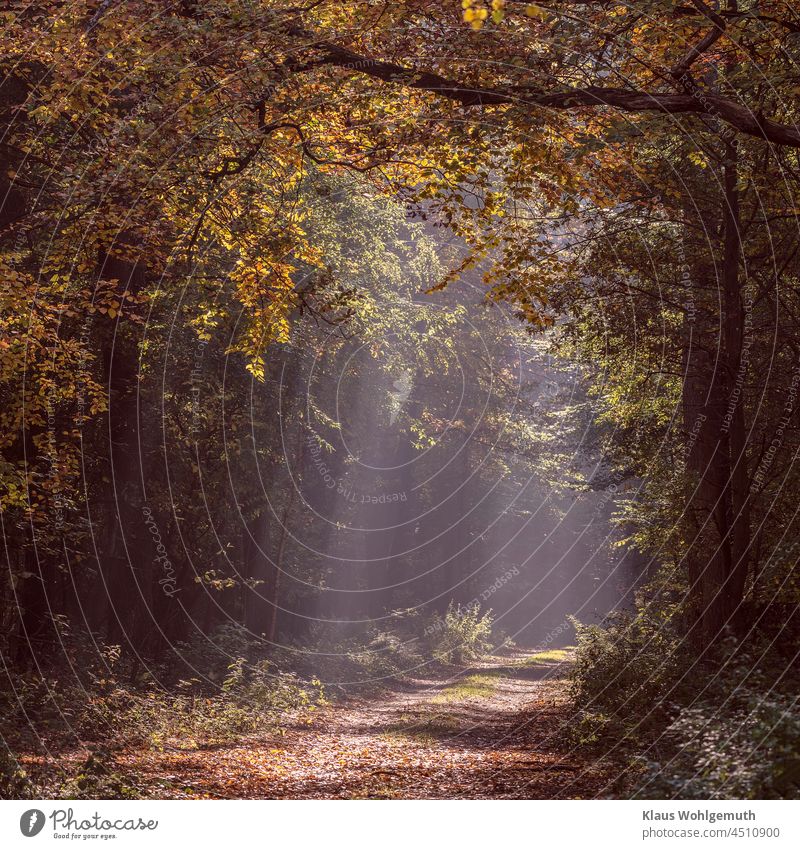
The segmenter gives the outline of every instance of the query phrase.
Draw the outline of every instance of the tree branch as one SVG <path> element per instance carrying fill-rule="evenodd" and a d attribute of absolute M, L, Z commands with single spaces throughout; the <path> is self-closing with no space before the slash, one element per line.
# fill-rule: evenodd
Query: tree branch
<path fill-rule="evenodd" d="M 655 111 L 664 114 L 695 114 L 712 116 L 728 124 L 740 133 L 766 140 L 776 145 L 800 148 L 800 131 L 796 126 L 773 121 L 723 96 L 694 89 L 689 93 L 648 92 L 615 87 L 591 86 L 548 92 L 526 87 L 488 88 L 463 84 L 432 72 L 420 71 L 397 64 L 367 57 L 342 46 L 315 37 L 302 27 L 290 24 L 287 28 L 290 36 L 304 39 L 306 47 L 322 52 L 321 64 L 327 64 L 397 85 L 432 93 L 467 107 L 481 107 L 507 105 L 562 110 L 608 107 L 631 112 Z"/>

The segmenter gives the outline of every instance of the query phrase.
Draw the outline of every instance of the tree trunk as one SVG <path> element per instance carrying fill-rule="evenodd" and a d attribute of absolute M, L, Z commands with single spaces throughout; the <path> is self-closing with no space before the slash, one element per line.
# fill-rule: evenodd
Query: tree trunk
<path fill-rule="evenodd" d="M 750 558 L 750 533 L 749 496 L 750 484 L 747 460 L 747 438 L 745 416 L 745 395 L 748 360 L 745 335 L 748 316 L 742 297 L 739 269 L 741 250 L 736 143 L 728 143 L 724 174 L 724 237 L 723 280 L 725 317 L 724 328 L 724 341 L 727 377 L 729 381 L 728 404 L 725 420 L 727 430 L 730 473 L 728 484 L 729 494 L 725 501 L 729 501 L 732 526 L 730 532 L 731 570 L 724 593 L 725 607 L 723 613 L 725 622 L 740 616 Z"/>
<path fill-rule="evenodd" d="M 116 644 L 127 640 L 136 655 L 153 646 L 145 646 L 153 631 L 152 596 L 157 553 L 152 535 L 147 530 L 144 509 L 146 505 L 140 451 L 138 348 L 135 340 L 128 339 L 109 318 L 103 352 L 108 395 L 107 430 L 108 483 L 103 505 L 96 512 L 94 520 L 101 518 L 104 524 L 99 540 L 98 557 L 100 574 L 107 601 L 106 628 L 108 639 Z M 98 278 L 107 280 L 118 279 L 122 288 L 135 293 L 143 288 L 145 281 L 143 265 L 106 256 L 101 263 Z M 164 531 L 154 515 L 154 526 L 161 535 Z"/>
<path fill-rule="evenodd" d="M 723 311 L 721 328 L 712 310 L 693 309 L 684 316 L 685 349 L 684 356 L 683 414 L 686 445 L 688 540 L 689 613 L 691 633 L 696 642 L 706 646 L 719 639 L 741 609 L 750 559 L 749 479 L 746 449 L 745 395 L 746 391 L 745 323 L 747 315 L 742 298 L 739 265 L 741 252 L 736 147 L 728 144 L 723 170 L 722 222 L 723 226 L 722 297 Z M 694 268 L 698 281 L 709 276 L 705 269 Z"/>
<path fill-rule="evenodd" d="M 704 345 L 703 333 L 698 339 L 692 332 L 686 353 L 683 405 L 684 429 L 687 436 L 687 514 L 689 535 L 687 556 L 689 585 L 689 629 L 696 643 L 708 643 L 714 640 L 723 623 L 722 589 L 729 574 L 731 560 L 728 510 L 726 503 L 726 484 L 728 476 L 728 455 L 721 433 L 724 396 L 721 377 L 711 353 Z"/>

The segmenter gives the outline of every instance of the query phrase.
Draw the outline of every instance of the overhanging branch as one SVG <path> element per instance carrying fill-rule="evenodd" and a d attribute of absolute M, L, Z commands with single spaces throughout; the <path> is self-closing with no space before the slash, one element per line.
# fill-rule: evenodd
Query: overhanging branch
<path fill-rule="evenodd" d="M 463 84 L 432 72 L 420 71 L 397 64 L 367 57 L 337 44 L 316 38 L 301 27 L 289 26 L 289 35 L 306 41 L 306 47 L 321 52 L 319 63 L 335 66 L 392 84 L 432 93 L 467 107 L 481 107 L 507 105 L 562 110 L 607 107 L 630 112 L 659 112 L 663 114 L 691 114 L 708 115 L 728 124 L 739 133 L 767 140 L 773 144 L 800 148 L 800 129 L 794 125 L 776 122 L 723 96 L 698 90 L 688 93 L 648 92 L 616 87 L 594 86 L 547 91 L 524 87 L 488 88 Z"/>

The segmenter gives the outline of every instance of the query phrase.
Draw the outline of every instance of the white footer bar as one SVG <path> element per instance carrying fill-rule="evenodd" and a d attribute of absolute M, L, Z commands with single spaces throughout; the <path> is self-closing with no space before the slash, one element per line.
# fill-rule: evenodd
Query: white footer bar
<path fill-rule="evenodd" d="M 427 849 L 440 845 L 449 849 L 524 847 L 563 847 L 567 849 L 624 849 L 628 847 L 771 847 L 800 846 L 800 802 L 760 801 L 744 802 L 516 801 L 109 801 L 0 801 L 0 846 L 73 845 L 97 845 L 157 847 L 294 847 L 322 849 L 345 846 L 349 849 Z"/>

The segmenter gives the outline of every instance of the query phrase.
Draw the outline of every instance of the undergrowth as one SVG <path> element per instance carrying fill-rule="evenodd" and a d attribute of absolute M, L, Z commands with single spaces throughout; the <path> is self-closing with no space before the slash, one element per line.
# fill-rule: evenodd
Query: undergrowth
<path fill-rule="evenodd" d="M 780 650 L 777 643 L 764 638 L 739 641 L 730 637 L 698 657 L 668 620 L 639 616 L 617 616 L 604 627 L 577 625 L 578 649 L 572 676 L 572 693 L 575 707 L 574 742 L 599 752 L 614 753 L 627 759 L 627 793 L 639 798 L 753 799 L 800 798 L 800 708 L 796 694 L 800 677 L 791 657 Z"/>

